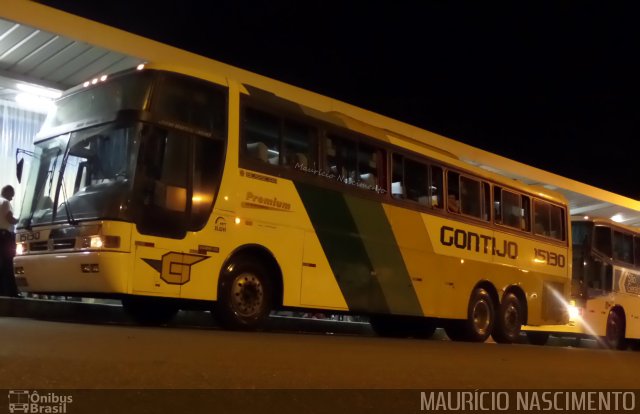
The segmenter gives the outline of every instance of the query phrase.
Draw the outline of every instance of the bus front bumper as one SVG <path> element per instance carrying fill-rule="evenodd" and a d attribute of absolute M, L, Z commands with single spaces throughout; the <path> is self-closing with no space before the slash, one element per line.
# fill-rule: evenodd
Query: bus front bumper
<path fill-rule="evenodd" d="M 51 254 L 15 256 L 14 261 L 14 272 L 18 287 L 22 292 L 43 293 L 85 293 L 114 294 L 127 293 L 127 276 L 130 271 L 130 255 L 123 252 L 102 252 L 89 251 Z"/>

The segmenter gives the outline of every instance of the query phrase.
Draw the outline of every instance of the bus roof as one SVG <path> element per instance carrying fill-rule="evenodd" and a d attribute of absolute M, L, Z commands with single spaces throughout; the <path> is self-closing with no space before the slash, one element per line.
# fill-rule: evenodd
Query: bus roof
<path fill-rule="evenodd" d="M 623 229 L 633 233 L 640 236 L 640 227 L 636 226 L 631 226 L 625 225 L 621 223 L 616 222 L 607 218 L 588 216 L 572 216 L 571 219 L 574 222 L 591 222 L 597 224 L 607 225 L 613 228 Z"/>
<path fill-rule="evenodd" d="M 34 2 L 12 0 L 4 3 L 0 15 L 4 18 L 38 30 L 46 31 L 93 46 L 151 63 L 170 70 L 192 75 L 215 82 L 225 84 L 229 78 L 248 86 L 254 86 L 321 112 L 338 114 L 346 119 L 367 123 L 378 129 L 387 131 L 391 141 L 398 136 L 407 137 L 453 155 L 460 160 L 490 172 L 515 179 L 527 184 L 534 184 L 562 194 L 569 200 L 571 213 L 603 217 L 613 217 L 627 225 L 640 226 L 640 201 L 610 192 L 497 155 L 361 108 L 260 75 L 99 23 Z M 50 85 L 56 83 L 56 78 L 41 79 Z M 19 47 L 27 47 L 28 42 L 18 42 Z M 16 72 L 15 77 L 25 77 L 22 73 Z M 25 40 L 30 33 L 24 32 Z"/>

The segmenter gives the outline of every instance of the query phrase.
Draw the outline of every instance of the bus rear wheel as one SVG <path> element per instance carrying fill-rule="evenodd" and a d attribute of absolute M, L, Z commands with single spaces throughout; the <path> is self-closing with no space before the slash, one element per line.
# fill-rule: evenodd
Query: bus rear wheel
<path fill-rule="evenodd" d="M 131 296 L 122 299 L 122 306 L 125 313 L 135 322 L 142 325 L 148 325 L 153 326 L 164 325 L 172 320 L 179 310 L 178 306 L 162 299 L 150 297 Z"/>
<path fill-rule="evenodd" d="M 510 292 L 504 295 L 501 305 L 500 305 L 498 315 L 496 319 L 496 323 L 491 335 L 495 342 L 500 343 L 513 343 L 518 342 L 523 321 L 523 316 L 522 305 L 518 297 L 514 293 Z"/>
<path fill-rule="evenodd" d="M 620 312 L 614 309 L 610 311 L 607 320 L 605 342 L 606 346 L 611 349 L 622 350 L 626 349 L 627 345 L 628 345 L 625 339 L 625 322 Z"/>
<path fill-rule="evenodd" d="M 383 315 L 372 315 L 370 318 L 370 324 L 372 329 L 377 335 L 385 337 L 411 337 L 421 339 L 428 339 L 432 337 L 436 329 L 436 325 L 434 321 L 428 318 L 409 316 Z"/>
<path fill-rule="evenodd" d="M 263 326 L 272 308 L 273 300 L 272 285 L 263 266 L 251 259 L 243 256 L 236 259 L 221 276 L 218 291 L 218 300 L 214 308 L 214 315 L 219 324 L 224 328 L 234 330 L 255 330 Z"/>
<path fill-rule="evenodd" d="M 488 338 L 492 331 L 495 318 L 495 313 L 493 301 L 487 290 L 483 288 L 476 288 L 472 293 L 468 306 L 467 319 L 462 321 L 457 320 L 451 321 L 445 325 L 445 331 L 451 340 L 457 341 L 478 342 L 483 342 Z"/>

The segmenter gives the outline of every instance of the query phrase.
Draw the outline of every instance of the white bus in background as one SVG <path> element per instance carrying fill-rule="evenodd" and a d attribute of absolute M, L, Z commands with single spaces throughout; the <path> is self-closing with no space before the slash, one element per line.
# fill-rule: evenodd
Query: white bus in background
<path fill-rule="evenodd" d="M 532 343 L 545 344 L 549 335 L 558 336 L 594 337 L 611 349 L 623 350 L 630 346 L 635 349 L 640 348 L 640 228 L 626 226 L 604 218 L 586 217 L 572 217 L 572 241 L 573 259 L 571 304 L 570 309 L 571 319 L 568 325 L 533 327 L 527 327 L 527 335 Z"/>

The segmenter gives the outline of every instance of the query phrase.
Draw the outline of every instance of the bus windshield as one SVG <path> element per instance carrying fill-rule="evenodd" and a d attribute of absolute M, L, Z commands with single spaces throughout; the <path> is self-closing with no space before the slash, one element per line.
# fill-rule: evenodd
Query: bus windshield
<path fill-rule="evenodd" d="M 591 236 L 593 228 L 593 222 L 572 221 L 572 242 L 575 252 L 576 248 L 581 248 L 584 246 L 590 248 L 589 244 L 591 243 Z"/>
<path fill-rule="evenodd" d="M 56 108 L 48 116 L 36 142 L 19 223 L 22 228 L 53 223 L 111 219 L 136 223 L 142 233 L 178 238 L 183 237 L 186 231 L 196 231 L 204 226 L 211 211 L 222 172 L 226 135 L 226 92 L 223 88 L 204 81 L 166 72 L 149 70 L 128 72 L 68 94 L 56 102 Z"/>
<path fill-rule="evenodd" d="M 113 218 L 127 220 L 127 202 L 132 185 L 137 142 L 135 138 L 139 130 L 139 126 L 117 127 L 111 124 L 63 135 L 36 145 L 37 159 L 32 162 L 31 171 L 27 186 L 29 190 L 25 196 L 20 225 L 25 227 L 59 221 Z"/>
<path fill-rule="evenodd" d="M 38 157 L 32 164 L 19 226 L 29 228 L 33 226 L 59 222 L 107 219 L 135 222 L 142 233 L 180 238 L 187 231 L 199 230 L 204 226 L 212 208 L 222 171 L 224 141 L 139 122 L 126 126 L 114 123 L 63 135 L 36 145 Z"/>

